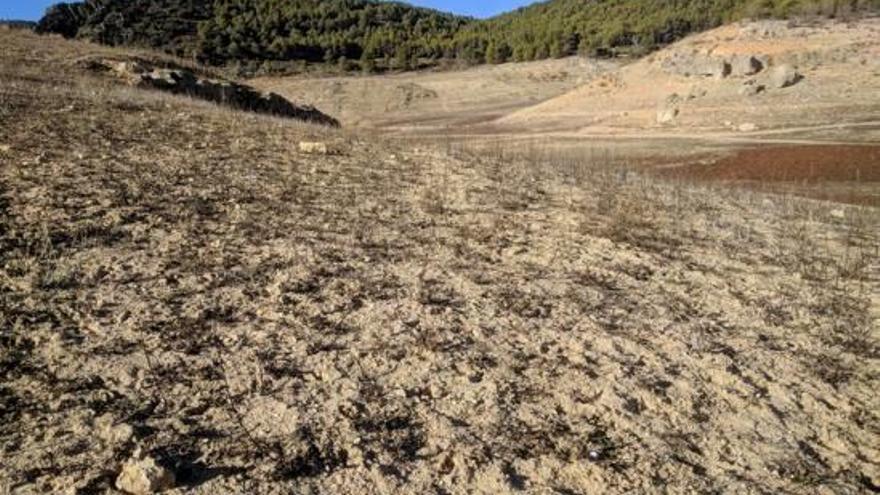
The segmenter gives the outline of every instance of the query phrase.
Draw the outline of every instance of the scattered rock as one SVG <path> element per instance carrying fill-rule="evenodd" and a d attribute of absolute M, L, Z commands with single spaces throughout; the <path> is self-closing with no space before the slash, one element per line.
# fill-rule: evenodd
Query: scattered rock
<path fill-rule="evenodd" d="M 95 71 L 111 72 L 117 77 L 134 86 L 159 90 L 184 95 L 209 101 L 241 110 L 295 119 L 335 127 L 339 127 L 339 121 L 310 106 L 299 106 L 274 93 L 263 93 L 249 86 L 230 81 L 200 77 L 190 70 L 182 68 L 158 68 L 143 60 L 122 60 L 90 59 L 83 62 L 84 66 Z"/>
<path fill-rule="evenodd" d="M 758 37 L 768 39 L 783 37 L 787 31 L 787 22 L 778 20 L 763 20 L 749 23 L 744 26 L 740 29 L 741 35 L 746 38 Z"/>
<path fill-rule="evenodd" d="M 664 101 L 667 106 L 675 105 L 681 102 L 681 97 L 676 93 L 672 93 L 666 97 Z"/>
<path fill-rule="evenodd" d="M 758 126 L 756 124 L 752 123 L 743 123 L 737 128 L 741 132 L 752 132 L 758 130 Z"/>
<path fill-rule="evenodd" d="M 703 97 L 707 95 L 707 90 L 696 86 L 691 86 L 687 95 L 687 100 L 692 100 Z"/>
<path fill-rule="evenodd" d="M 3 144 L 4 145 L 0 145 L 0 153 L 5 154 L 10 152 L 11 151 L 11 147 L 12 146 Z"/>
<path fill-rule="evenodd" d="M 756 95 L 765 91 L 766 88 L 767 87 L 761 84 L 757 84 L 755 80 L 750 80 L 745 83 L 739 90 L 739 94 L 743 96 L 752 96 Z"/>
<path fill-rule="evenodd" d="M 792 86 L 797 83 L 803 78 L 794 67 L 788 64 L 784 64 L 774 68 L 770 73 L 769 82 L 773 88 L 780 89 Z"/>
<path fill-rule="evenodd" d="M 138 459 L 138 452 L 134 457 L 125 463 L 116 481 L 116 487 L 123 492 L 135 495 L 147 495 L 164 491 L 173 488 L 176 482 L 174 474 L 168 470 L 158 465 L 155 460 L 149 457 Z"/>

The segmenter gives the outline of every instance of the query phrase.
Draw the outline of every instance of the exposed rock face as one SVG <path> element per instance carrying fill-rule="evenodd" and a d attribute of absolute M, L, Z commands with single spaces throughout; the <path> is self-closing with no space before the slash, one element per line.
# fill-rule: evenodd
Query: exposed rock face
<path fill-rule="evenodd" d="M 736 77 L 745 77 L 757 74 L 767 67 L 769 60 L 767 56 L 745 54 L 722 57 L 705 54 L 689 54 L 678 52 L 667 58 L 661 62 L 662 69 L 668 73 L 689 77 L 698 76 L 710 76 L 720 78 L 731 76 Z"/>
<path fill-rule="evenodd" d="M 157 464 L 154 459 L 148 457 L 143 459 L 133 458 L 125 463 L 116 481 L 116 487 L 123 492 L 134 495 L 148 495 L 161 492 L 173 488 L 176 482 L 174 474 Z"/>
<path fill-rule="evenodd" d="M 668 73 L 690 77 L 691 76 L 709 76 L 721 78 L 731 75 L 731 64 L 725 59 L 702 54 L 694 54 L 676 53 L 661 62 L 661 67 Z"/>
<path fill-rule="evenodd" d="M 749 23 L 740 28 L 741 36 L 748 38 L 769 39 L 779 38 L 785 36 L 788 22 L 781 20 L 763 20 Z"/>
<path fill-rule="evenodd" d="M 772 69 L 769 76 L 769 82 L 772 87 L 778 89 L 784 88 L 792 86 L 800 81 L 802 77 L 793 66 L 787 64 L 783 64 Z"/>
<path fill-rule="evenodd" d="M 133 60 L 118 61 L 106 60 L 92 60 L 86 62 L 87 67 L 96 70 L 110 71 L 128 83 L 135 86 L 160 90 L 206 100 L 237 109 L 295 119 L 329 126 L 338 127 L 340 122 L 310 106 L 299 106 L 274 93 L 263 93 L 249 86 L 234 82 L 199 77 L 191 71 L 183 68 L 156 68 L 143 61 Z"/>

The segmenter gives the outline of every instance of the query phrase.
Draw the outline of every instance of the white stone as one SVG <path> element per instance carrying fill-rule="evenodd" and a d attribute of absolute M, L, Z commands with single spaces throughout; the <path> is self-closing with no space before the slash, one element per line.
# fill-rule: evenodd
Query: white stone
<path fill-rule="evenodd" d="M 116 487 L 123 492 L 133 495 L 149 495 L 173 488 L 176 482 L 174 474 L 156 463 L 154 459 L 148 457 L 141 459 L 133 458 L 125 463 L 116 481 Z"/>
<path fill-rule="evenodd" d="M 330 148 L 327 143 L 321 142 L 301 142 L 297 145 L 300 152 L 310 154 L 320 154 L 327 155 L 331 152 Z"/>
<path fill-rule="evenodd" d="M 672 123 L 679 114 L 679 110 L 674 107 L 665 107 L 658 110 L 656 119 L 658 124 L 665 124 Z"/>

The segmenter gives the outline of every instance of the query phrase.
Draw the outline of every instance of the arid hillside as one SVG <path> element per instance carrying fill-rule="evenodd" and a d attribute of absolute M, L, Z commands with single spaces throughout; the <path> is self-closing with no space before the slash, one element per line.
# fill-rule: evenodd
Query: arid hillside
<path fill-rule="evenodd" d="M 0 493 L 339 494 L 442 494 L 719 493 L 860 494 L 880 491 L 880 220 L 877 209 L 696 184 L 612 166 L 605 155 L 574 147 L 484 145 L 478 153 L 455 141 L 429 146 L 222 107 L 205 101 L 137 86 L 83 64 L 84 59 L 152 56 L 0 29 L 0 272 Z M 303 92 L 289 100 L 316 104 Z"/>
<path fill-rule="evenodd" d="M 331 111 L 349 126 L 403 138 L 464 141 L 481 148 L 503 146 L 509 149 L 547 146 L 589 154 L 611 155 L 615 161 L 680 179 L 715 182 L 880 207 L 880 97 L 880 18 L 861 19 L 740 22 L 695 35 L 644 58 L 626 63 L 575 58 L 477 68 L 459 71 L 413 73 L 391 76 L 332 78 L 274 78 L 253 80 L 254 85 L 293 98 L 303 98 Z"/>
<path fill-rule="evenodd" d="M 618 66 L 611 62 L 570 57 L 557 60 L 480 67 L 451 71 L 430 71 L 381 76 L 357 76 L 316 78 L 302 77 L 258 78 L 251 81 L 255 86 L 289 96 L 307 99 L 337 115 L 346 126 L 397 132 L 415 131 L 436 134 L 455 131 L 501 118 L 516 110 L 528 107 L 565 93 Z"/>
<path fill-rule="evenodd" d="M 793 137 L 806 140 L 879 142 L 880 135 L 880 17 L 847 22 L 833 21 L 797 22 L 791 21 L 767 21 L 733 24 L 693 36 L 559 97 L 501 118 L 497 123 L 533 132 L 553 130 L 568 131 L 583 135 L 639 133 L 643 135 L 732 134 L 763 137 L 768 139 Z"/>
<path fill-rule="evenodd" d="M 774 21 L 741 22 L 694 35 L 642 59 L 627 64 L 574 57 L 555 60 L 474 68 L 460 71 L 410 73 L 392 76 L 325 78 L 265 78 L 252 81 L 257 87 L 312 101 L 337 115 L 346 125 L 404 132 L 485 135 L 615 137 L 699 137 L 716 141 L 772 141 L 878 142 L 880 133 L 880 17 L 854 20 Z"/>

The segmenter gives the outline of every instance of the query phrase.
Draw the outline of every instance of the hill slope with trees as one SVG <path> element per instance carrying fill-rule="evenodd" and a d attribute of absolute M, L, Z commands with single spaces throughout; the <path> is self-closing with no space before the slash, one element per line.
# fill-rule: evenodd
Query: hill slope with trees
<path fill-rule="evenodd" d="M 336 64 L 343 70 L 409 69 L 454 60 L 474 64 L 547 59 L 580 53 L 601 56 L 646 53 L 691 33 L 747 17 L 785 17 L 795 15 L 837 16 L 880 9 L 880 0 L 549 0 L 486 20 L 478 20 L 400 3 L 369 0 L 89 0 L 79 3 L 52 6 L 37 26 L 37 32 L 50 32 L 112 45 L 147 46 L 217 65 L 240 64 L 252 70 L 289 68 L 291 63 Z"/>

